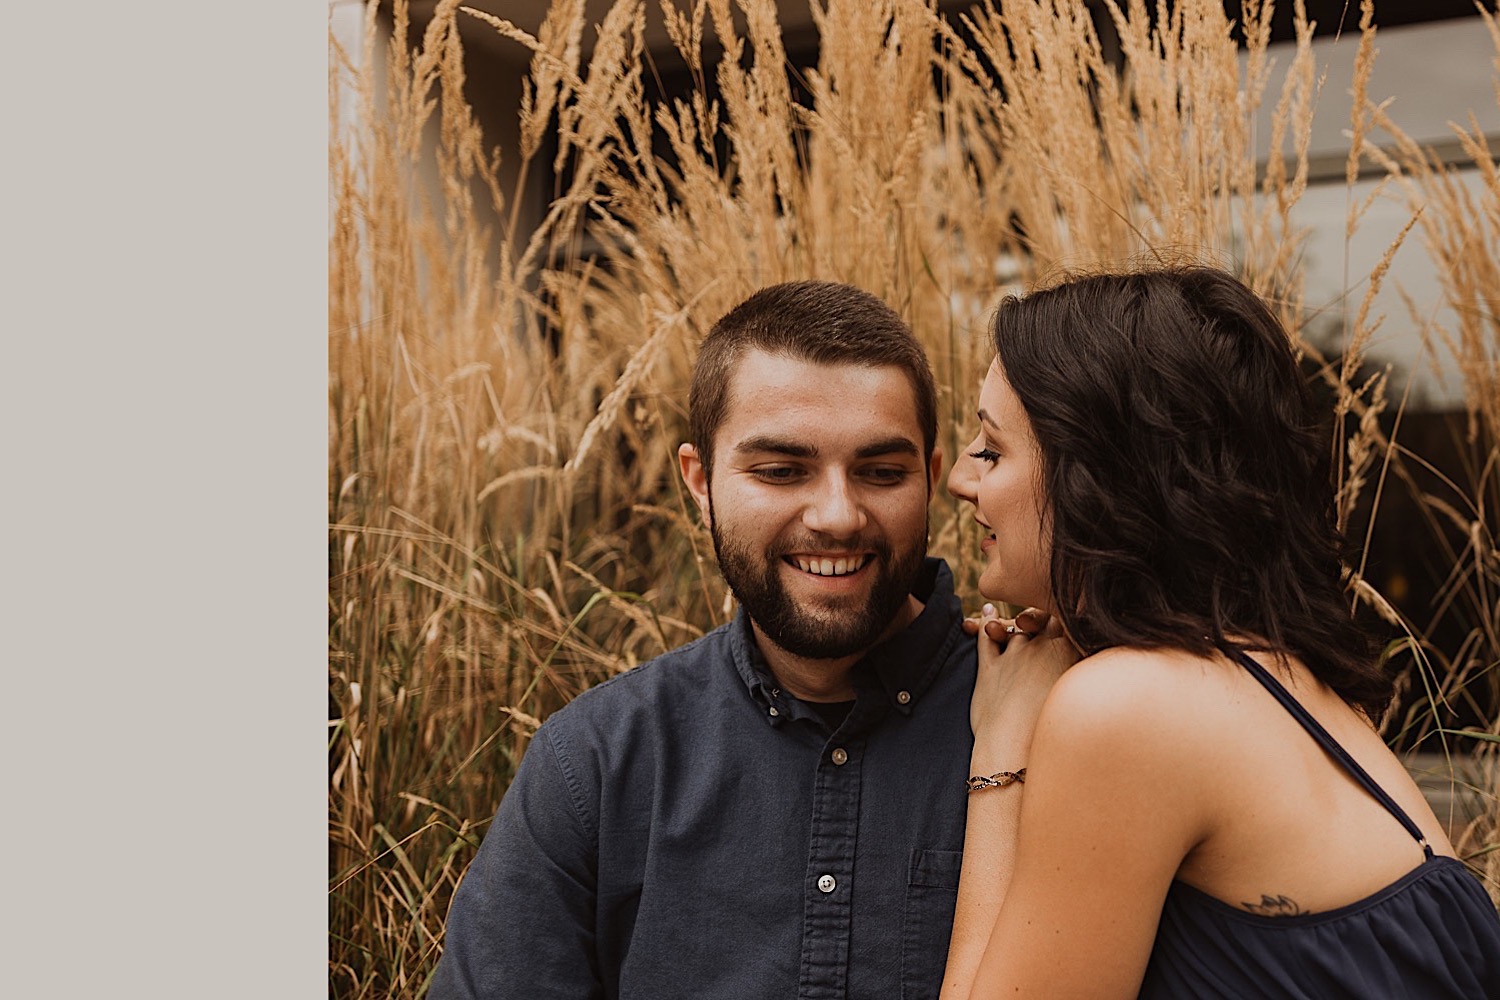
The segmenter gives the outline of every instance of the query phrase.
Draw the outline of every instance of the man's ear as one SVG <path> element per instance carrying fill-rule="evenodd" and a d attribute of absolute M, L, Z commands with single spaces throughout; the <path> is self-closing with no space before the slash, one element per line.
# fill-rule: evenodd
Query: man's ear
<path fill-rule="evenodd" d="M 943 454 L 941 445 L 935 443 L 929 460 L 928 479 L 928 498 L 930 503 L 940 480 L 943 463 Z"/>
<path fill-rule="evenodd" d="M 711 521 L 707 470 L 696 448 L 691 443 L 682 443 L 678 450 L 679 466 L 683 480 L 699 509 L 705 525 L 711 528 Z"/>

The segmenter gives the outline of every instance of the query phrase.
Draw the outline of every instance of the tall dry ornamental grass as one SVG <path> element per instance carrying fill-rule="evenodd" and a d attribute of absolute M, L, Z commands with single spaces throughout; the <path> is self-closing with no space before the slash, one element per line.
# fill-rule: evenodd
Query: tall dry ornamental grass
<path fill-rule="evenodd" d="M 1274 67 L 1268 53 L 1270 4 L 1246 3 L 1243 51 L 1219 3 L 1181 1 L 1154 27 L 1142 2 L 1108 6 L 1114 38 L 1105 42 L 1077 2 L 1026 0 L 948 20 L 918 0 L 831 0 L 811 5 L 820 44 L 816 65 L 792 68 L 770 0 L 702 0 L 663 11 L 678 56 L 698 83 L 683 100 L 652 97 L 641 0 L 616 2 L 595 29 L 584 24 L 584 0 L 557 0 L 537 35 L 447 0 L 437 3 L 415 46 L 407 2 L 368 9 L 361 54 L 332 47 L 331 114 L 337 122 L 330 150 L 330 899 L 332 992 L 340 997 L 421 996 L 438 956 L 447 904 L 538 722 L 585 687 L 717 626 L 733 611 L 705 535 L 675 476 L 675 445 L 686 436 L 685 389 L 695 347 L 715 318 L 762 284 L 805 276 L 849 281 L 882 296 L 912 324 L 934 361 L 950 455 L 989 359 L 982 328 L 1000 295 L 1061 268 L 1164 254 L 1229 264 L 1277 303 L 1292 331 L 1305 325 L 1291 212 L 1306 185 L 1308 134 L 1318 87 L 1305 17 L 1293 53 Z M 1472 596 L 1489 624 L 1462 650 L 1425 650 L 1401 730 L 1453 728 L 1437 666 L 1467 663 L 1464 684 L 1492 684 L 1496 674 L 1494 372 L 1474 382 L 1476 478 L 1450 506 L 1474 542 L 1454 549 L 1455 589 Z M 1370 316 L 1360 312 L 1322 376 L 1342 418 L 1336 439 L 1348 512 L 1389 479 L 1394 456 L 1416 465 L 1388 431 L 1383 379 L 1359 374 Z M 1451 276 L 1453 300 L 1476 304 L 1477 332 L 1449 331 L 1455 344 L 1494 344 L 1497 191 L 1491 162 L 1485 205 L 1424 212 L 1421 231 Z M 466 101 L 458 18 L 478 19 L 531 55 L 515 147 L 489 149 Z M 933 551 L 948 558 L 967 593 L 975 593 L 974 529 L 942 498 L 932 506 Z M 1444 172 L 1403 147 L 1390 161 L 1417 200 L 1442 190 Z M 1500 839 L 1494 790 L 1464 846 L 1477 863 L 1494 865 Z M 1402 649 L 1423 649 L 1424 632 L 1361 581 L 1362 595 L 1405 626 Z M 1253 123 L 1262 104 L 1275 108 L 1271 157 L 1258 168 Z M 535 213 L 524 193 L 535 176 L 558 178 L 553 198 Z M 1369 111 L 1353 127 L 1362 147 L 1381 124 Z M 1479 737 L 1452 737 L 1454 749 L 1499 738 L 1492 718 Z"/>
<path fill-rule="evenodd" d="M 1390 153 L 1362 136 L 1359 149 L 1378 162 L 1406 197 L 1453 320 L 1446 326 L 1412 308 L 1410 321 L 1423 332 L 1435 358 L 1447 357 L 1462 381 L 1465 419 L 1457 449 L 1462 465 L 1456 476 L 1418 482 L 1428 462 L 1395 439 L 1385 446 L 1393 476 L 1418 498 L 1433 544 L 1447 572 L 1435 607 L 1419 622 L 1397 615 L 1413 674 L 1435 685 L 1434 697 L 1410 700 L 1404 717 L 1386 719 L 1387 732 L 1399 721 L 1406 728 L 1444 729 L 1445 714 L 1436 707 L 1473 703 L 1479 691 L 1489 691 L 1489 706 L 1500 704 L 1494 693 L 1500 685 L 1500 554 L 1496 540 L 1500 511 L 1500 280 L 1500 169 L 1473 112 L 1450 126 L 1479 182 L 1473 189 L 1462 183 L 1457 169 L 1421 147 L 1392 122 L 1381 104 L 1370 104 L 1369 121 L 1388 141 Z M 1500 897 L 1500 719 L 1496 710 L 1487 724 L 1444 733 L 1455 738 L 1456 748 L 1472 754 L 1461 796 L 1479 800 L 1478 817 L 1455 839 L 1455 848 L 1486 877 L 1493 897 Z M 1493 12 L 1479 11 L 1497 51 L 1492 64 L 1495 99 L 1500 104 L 1500 24 Z M 1427 639 L 1446 622 L 1457 621 L 1458 642 L 1446 648 Z"/>

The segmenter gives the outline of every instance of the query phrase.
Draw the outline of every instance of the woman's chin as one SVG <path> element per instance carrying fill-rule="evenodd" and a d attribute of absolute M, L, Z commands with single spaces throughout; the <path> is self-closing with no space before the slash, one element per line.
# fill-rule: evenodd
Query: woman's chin
<path fill-rule="evenodd" d="M 1032 607 L 1044 609 L 1048 601 L 1046 597 L 1035 594 L 1025 594 L 1005 580 L 991 578 L 990 574 L 981 574 L 977 588 L 980 594 L 985 600 L 999 605 L 1004 604 L 1017 611 Z"/>
<path fill-rule="evenodd" d="M 991 566 L 985 568 L 980 574 L 977 584 L 977 588 L 980 594 L 985 600 L 997 603 L 1009 603 L 1009 596 L 1015 588 L 1007 586 L 1002 574 L 998 571 L 997 567 Z"/>
<path fill-rule="evenodd" d="M 978 586 L 979 593 L 986 601 L 1001 605 L 1008 605 L 1015 608 L 1026 607 L 1029 605 L 1016 602 L 1014 591 L 1003 586 L 987 586 L 985 581 L 981 579 Z"/>

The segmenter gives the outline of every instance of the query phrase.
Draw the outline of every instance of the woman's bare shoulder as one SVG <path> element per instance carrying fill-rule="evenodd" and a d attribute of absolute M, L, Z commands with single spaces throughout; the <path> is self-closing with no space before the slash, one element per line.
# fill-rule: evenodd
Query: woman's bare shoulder
<path fill-rule="evenodd" d="M 1179 650 L 1116 647 L 1093 654 L 1069 669 L 1055 684 L 1043 708 L 1038 725 L 1073 743 L 1105 744 L 1130 739 L 1139 750 L 1156 747 L 1169 754 L 1193 752 L 1195 743 L 1212 737 L 1233 720 L 1235 674 L 1224 661 Z"/>
<path fill-rule="evenodd" d="M 1201 656 L 1184 650 L 1113 647 L 1088 656 L 1069 669 L 1057 683 L 1053 691 L 1061 695 L 1063 703 L 1076 710 L 1133 713 L 1163 707 L 1163 699 L 1213 699 L 1221 696 L 1236 674 L 1221 658 Z"/>
<path fill-rule="evenodd" d="M 1127 837 L 1130 830 L 1150 829 L 1150 841 L 1171 857 L 1169 872 L 1212 830 L 1223 803 L 1217 790 L 1238 738 L 1234 722 L 1218 706 L 1224 704 L 1223 680 L 1228 664 L 1175 650 L 1112 649 L 1088 657 L 1069 669 L 1053 686 L 1039 716 L 1027 768 L 1064 804 L 1059 813 L 1082 802 L 1106 803 Z"/>

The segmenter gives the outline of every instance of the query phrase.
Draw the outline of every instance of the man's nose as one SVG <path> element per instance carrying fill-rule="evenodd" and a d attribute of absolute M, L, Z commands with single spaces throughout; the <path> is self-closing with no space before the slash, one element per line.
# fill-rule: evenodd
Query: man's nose
<path fill-rule="evenodd" d="M 809 529 L 836 537 L 846 537 L 857 534 L 864 529 L 867 523 L 867 516 L 855 492 L 845 478 L 840 476 L 826 477 L 804 511 L 803 520 Z"/>

